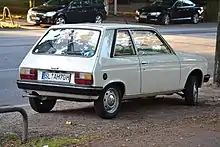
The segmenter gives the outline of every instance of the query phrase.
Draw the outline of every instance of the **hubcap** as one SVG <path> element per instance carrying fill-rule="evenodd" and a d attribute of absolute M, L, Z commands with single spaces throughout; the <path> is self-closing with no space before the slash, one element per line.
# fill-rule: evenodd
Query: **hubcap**
<path fill-rule="evenodd" d="M 194 23 L 198 23 L 199 19 L 199 18 L 198 14 L 195 14 L 193 18 Z"/>
<path fill-rule="evenodd" d="M 102 22 L 102 18 L 99 14 L 97 17 L 96 15 L 95 23 L 101 23 Z"/>
<path fill-rule="evenodd" d="M 198 99 L 198 89 L 196 85 L 196 81 L 193 86 L 193 90 L 194 102 L 197 103 Z"/>
<path fill-rule="evenodd" d="M 56 21 L 56 22 L 57 25 L 61 24 L 65 24 L 65 19 L 61 17 L 59 17 Z"/>
<path fill-rule="evenodd" d="M 112 89 L 108 89 L 105 94 L 104 97 L 103 101 L 105 110 L 109 113 L 114 113 L 117 109 L 119 105 L 119 97 L 118 93 L 115 89 L 111 88 Z"/>
<path fill-rule="evenodd" d="M 166 15 L 165 18 L 165 23 L 166 25 L 169 24 L 170 20 L 168 15 Z"/>

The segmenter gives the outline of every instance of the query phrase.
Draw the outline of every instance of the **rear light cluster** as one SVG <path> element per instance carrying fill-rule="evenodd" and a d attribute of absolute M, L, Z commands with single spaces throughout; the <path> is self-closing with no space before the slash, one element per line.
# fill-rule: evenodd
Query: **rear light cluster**
<path fill-rule="evenodd" d="M 82 73 L 76 72 L 75 75 L 75 83 L 78 84 L 82 84 L 89 85 L 93 84 L 93 78 L 92 74 L 88 73 Z"/>
<path fill-rule="evenodd" d="M 20 79 L 23 80 L 37 80 L 37 75 L 38 77 L 37 73 L 37 69 L 23 68 L 21 68 L 20 71 Z"/>

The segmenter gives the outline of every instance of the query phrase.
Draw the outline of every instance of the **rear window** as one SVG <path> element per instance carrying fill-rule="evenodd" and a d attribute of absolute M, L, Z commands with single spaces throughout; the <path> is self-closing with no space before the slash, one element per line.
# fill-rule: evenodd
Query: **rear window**
<path fill-rule="evenodd" d="M 95 54 L 97 47 L 100 35 L 100 31 L 96 30 L 84 29 L 51 29 L 42 39 L 36 46 L 33 51 L 33 54 L 43 54 L 54 55 L 73 56 L 91 57 Z"/>

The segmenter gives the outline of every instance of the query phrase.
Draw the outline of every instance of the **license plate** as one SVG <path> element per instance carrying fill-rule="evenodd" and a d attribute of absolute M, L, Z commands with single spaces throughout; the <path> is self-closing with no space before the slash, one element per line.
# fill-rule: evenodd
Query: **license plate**
<path fill-rule="evenodd" d="M 31 17 L 32 20 L 40 20 L 40 18 L 38 17 Z"/>
<path fill-rule="evenodd" d="M 50 81 L 65 82 L 70 82 L 70 79 L 71 75 L 70 74 L 60 73 L 54 73 L 46 72 L 42 72 L 42 80 Z"/>
<path fill-rule="evenodd" d="M 140 18 L 145 18 L 146 20 L 147 16 L 148 15 L 140 15 Z"/>

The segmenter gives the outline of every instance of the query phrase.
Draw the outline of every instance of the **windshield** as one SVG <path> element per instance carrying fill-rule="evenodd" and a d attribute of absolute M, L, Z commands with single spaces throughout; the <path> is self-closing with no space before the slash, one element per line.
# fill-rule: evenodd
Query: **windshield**
<path fill-rule="evenodd" d="M 96 30 L 82 29 L 52 29 L 47 33 L 34 49 L 33 52 L 35 54 L 43 54 L 64 55 L 70 55 L 86 57 L 92 57 L 95 53 L 97 48 L 98 40 L 99 42 L 100 31 Z"/>
<path fill-rule="evenodd" d="M 48 5 L 65 5 L 69 4 L 72 0 L 50 0 L 44 4 Z"/>
<path fill-rule="evenodd" d="M 157 0 L 152 3 L 151 4 L 151 5 L 160 6 L 173 6 L 173 5 L 175 2 L 175 0 Z"/>

